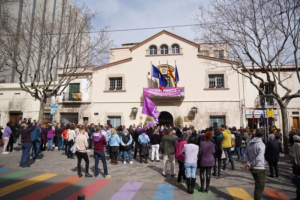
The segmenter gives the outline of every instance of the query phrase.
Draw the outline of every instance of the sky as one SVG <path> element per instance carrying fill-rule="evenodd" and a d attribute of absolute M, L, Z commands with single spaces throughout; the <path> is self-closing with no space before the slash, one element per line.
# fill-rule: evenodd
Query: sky
<path fill-rule="evenodd" d="M 96 9 L 99 13 L 92 22 L 93 25 L 97 31 L 105 26 L 110 26 L 110 30 L 123 29 L 127 29 L 168 26 L 192 24 L 195 24 L 194 20 L 195 14 L 199 12 L 198 8 L 202 4 L 207 5 L 209 0 L 152 0 L 148 1 L 144 0 L 71 0 L 80 5 L 84 2 L 92 11 Z M 114 41 L 115 47 L 121 47 L 121 44 L 129 43 L 140 42 L 164 29 L 151 29 L 153 30 L 142 30 L 122 32 L 112 32 L 111 37 Z M 187 39 L 194 41 L 196 34 L 191 27 L 178 27 L 173 29 L 171 28 L 165 29 Z"/>

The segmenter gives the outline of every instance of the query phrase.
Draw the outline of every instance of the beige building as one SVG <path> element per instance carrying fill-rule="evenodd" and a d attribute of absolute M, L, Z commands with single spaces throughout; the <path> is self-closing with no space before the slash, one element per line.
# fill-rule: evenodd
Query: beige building
<path fill-rule="evenodd" d="M 151 64 L 162 67 L 162 73 L 168 78 L 168 86 L 163 93 L 167 94 L 175 86 L 172 80 L 167 75 L 167 64 L 171 67 L 174 75 L 174 70 L 176 65 L 179 72 L 180 80 L 177 87 L 183 87 L 183 95 L 173 97 L 157 94 L 149 98 L 157 105 L 161 114 L 159 121 L 163 124 L 173 124 L 175 119 L 180 116 L 183 120 L 183 125 L 194 124 L 197 130 L 214 125 L 214 121 L 220 125 L 224 123 L 238 127 L 242 125 L 242 80 L 241 76 L 230 71 L 229 67 L 233 62 L 226 59 L 226 49 L 228 48 L 226 44 L 216 44 L 209 46 L 209 44 L 198 44 L 167 31 L 162 31 L 140 43 L 124 44 L 122 48 L 118 48 L 112 49 L 112 56 L 109 64 L 96 68 L 93 76 L 92 99 L 92 117 L 90 121 L 96 123 L 106 124 L 109 119 L 114 126 L 121 124 L 128 126 L 132 124 L 137 124 L 145 121 L 145 115 L 141 114 L 144 100 L 143 90 L 151 88 L 158 88 L 158 80 L 155 78 L 151 78 Z M 136 116 L 132 112 L 133 107 L 139 108 Z M 193 107 L 197 108 L 197 114 L 192 112 Z"/>
<path fill-rule="evenodd" d="M 180 116 L 183 120 L 183 125 L 193 124 L 197 130 L 211 126 L 225 124 L 238 127 L 252 127 L 252 116 L 254 111 L 258 122 L 261 111 L 259 92 L 250 84 L 249 80 L 231 70 L 231 65 L 236 63 L 227 59 L 228 46 L 224 43 L 214 44 L 198 44 L 167 31 L 162 31 L 139 43 L 124 44 L 121 48 L 110 49 L 112 54 L 109 64 L 93 68 L 88 68 L 80 77 L 67 87 L 64 94 L 57 98 L 59 108 L 55 117 L 56 121 L 63 122 L 107 124 L 108 119 L 114 127 L 121 124 L 127 126 L 144 122 L 146 116 L 141 113 L 145 96 L 151 94 L 149 98 L 154 102 L 161 113 L 159 120 L 161 124 L 173 124 L 175 119 Z M 7 122 L 14 111 L 8 111 L 9 101 L 16 99 L 15 95 L 20 91 L 17 84 L 1 84 L 0 91 L 0 101 L 1 125 Z M 158 88 L 158 80 L 151 77 L 151 64 L 161 68 L 162 72 L 168 80 L 168 86 L 162 93 Z M 290 126 L 299 123 L 299 100 L 294 98 L 289 105 Z M 267 100 L 269 109 L 273 107 L 275 116 L 271 124 L 281 127 L 281 121 L 280 110 L 275 101 Z M 35 117 L 29 112 L 30 108 L 39 109 L 39 103 L 30 97 L 23 97 L 28 103 L 28 107 L 23 108 L 23 117 Z M 166 69 L 169 64 L 174 74 L 176 65 L 179 73 L 179 82 L 176 89 L 172 79 L 168 77 Z M 300 89 L 295 76 L 289 80 L 293 91 Z M 81 100 L 75 100 L 71 98 L 72 93 L 81 93 Z M 138 108 L 138 113 L 134 114 L 131 108 Z M 192 108 L 196 108 L 198 112 L 194 114 Z M 175 92 L 177 95 L 167 95 Z M 290 69 L 285 73 L 292 73 Z M 6 103 L 2 104 L 4 98 Z"/>

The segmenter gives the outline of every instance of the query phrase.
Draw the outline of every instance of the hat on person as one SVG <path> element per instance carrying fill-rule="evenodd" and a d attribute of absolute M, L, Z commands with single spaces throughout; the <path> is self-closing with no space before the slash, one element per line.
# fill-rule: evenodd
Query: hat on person
<path fill-rule="evenodd" d="M 269 140 L 273 139 L 271 140 L 275 139 L 275 135 L 274 134 L 270 134 L 268 138 Z"/>

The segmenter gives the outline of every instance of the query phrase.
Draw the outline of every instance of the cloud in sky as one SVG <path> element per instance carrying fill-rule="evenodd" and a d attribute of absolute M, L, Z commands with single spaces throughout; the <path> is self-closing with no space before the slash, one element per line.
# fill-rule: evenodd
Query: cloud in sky
<path fill-rule="evenodd" d="M 202 4 L 207 4 L 209 0 L 152 0 L 148 1 L 144 0 L 71 0 L 79 4 L 85 3 L 90 9 L 99 11 L 99 13 L 93 21 L 94 27 L 98 30 L 106 25 L 110 26 L 110 30 L 123 29 L 143 28 L 152 27 L 156 27 L 177 25 L 194 24 L 193 16 L 198 12 L 198 7 Z M 153 29 L 151 30 L 144 30 L 120 32 L 112 32 L 111 36 L 115 43 L 119 48 L 123 43 L 140 42 L 161 31 L 163 29 Z M 165 29 L 190 40 L 194 40 L 196 33 L 189 27 L 185 27 L 179 28 L 171 28 Z"/>

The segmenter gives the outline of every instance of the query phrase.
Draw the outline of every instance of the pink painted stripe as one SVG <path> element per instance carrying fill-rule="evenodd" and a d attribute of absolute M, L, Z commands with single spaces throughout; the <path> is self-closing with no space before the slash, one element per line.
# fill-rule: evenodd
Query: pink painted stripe
<path fill-rule="evenodd" d="M 98 179 L 98 180 L 85 187 L 72 195 L 65 199 L 66 200 L 73 200 L 78 198 L 76 197 L 80 194 L 84 194 L 85 195 L 85 199 L 87 199 L 94 195 L 96 193 L 103 188 L 113 180 L 102 179 Z"/>
<path fill-rule="evenodd" d="M 140 182 L 128 182 L 110 199 L 113 200 L 131 200 L 137 192 L 142 185 L 144 183 Z"/>

